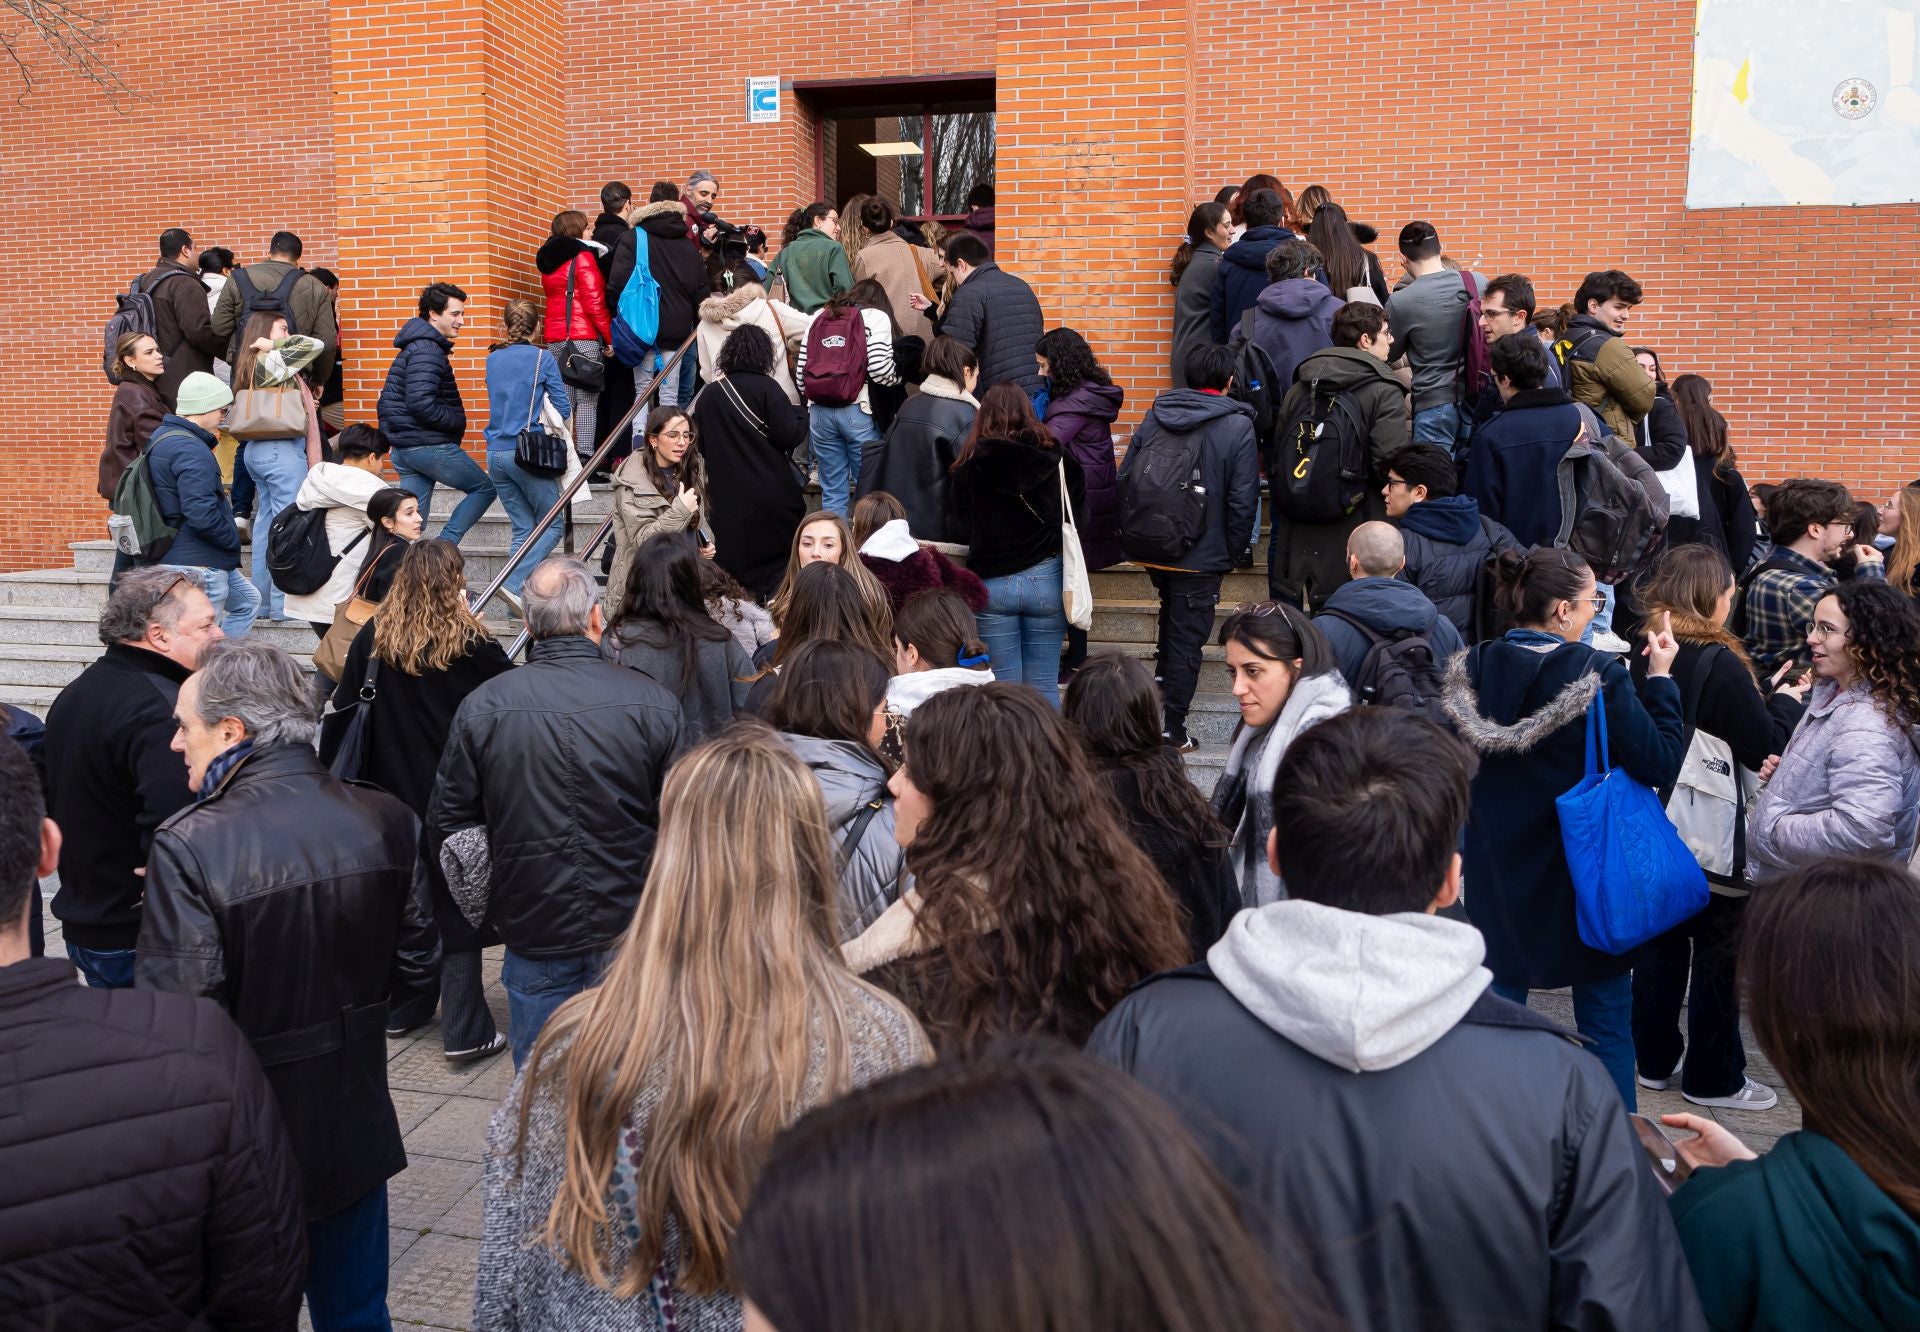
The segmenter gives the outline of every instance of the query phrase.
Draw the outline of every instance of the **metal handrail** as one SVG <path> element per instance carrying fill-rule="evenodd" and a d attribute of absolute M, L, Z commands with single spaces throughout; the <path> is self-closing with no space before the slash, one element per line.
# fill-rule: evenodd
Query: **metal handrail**
<path fill-rule="evenodd" d="M 601 542 L 609 537 L 613 524 L 613 515 L 609 513 L 586 543 L 579 553 L 579 558 L 585 561 L 590 561 Z M 523 620 L 521 629 L 507 649 L 507 655 L 510 660 L 517 658 L 526 647 L 530 638 L 530 630 Z"/>
<path fill-rule="evenodd" d="M 565 486 L 556 502 L 533 528 L 524 542 L 510 554 L 500 570 L 470 603 L 470 609 L 477 614 L 490 602 L 541 536 L 566 512 L 571 500 L 593 472 L 601 467 L 621 437 L 655 398 L 697 340 L 697 331 L 683 342 L 655 377 L 648 390 L 607 434 L 604 441 L 572 481 Z M 610 530 L 613 518 L 609 515 L 583 553 L 584 559 Z M 528 635 L 524 627 L 508 653 L 509 657 L 516 656 Z"/>

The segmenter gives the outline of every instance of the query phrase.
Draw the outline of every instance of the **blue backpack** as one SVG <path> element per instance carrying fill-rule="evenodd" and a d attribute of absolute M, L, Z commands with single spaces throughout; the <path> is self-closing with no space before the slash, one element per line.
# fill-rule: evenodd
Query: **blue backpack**
<path fill-rule="evenodd" d="M 624 364 L 635 368 L 653 353 L 659 330 L 660 287 L 651 272 L 648 239 L 645 231 L 635 228 L 631 233 L 635 251 L 633 271 L 620 295 L 612 325 L 612 346 L 615 357 Z"/>

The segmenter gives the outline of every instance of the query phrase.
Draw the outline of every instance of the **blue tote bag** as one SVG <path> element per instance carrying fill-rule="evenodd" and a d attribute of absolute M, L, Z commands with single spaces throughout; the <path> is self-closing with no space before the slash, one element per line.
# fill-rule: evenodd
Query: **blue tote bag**
<path fill-rule="evenodd" d="M 1703 910 L 1709 901 L 1709 886 L 1704 873 L 1667 816 L 1656 793 L 1610 763 L 1603 695 L 1596 694 L 1587 711 L 1586 776 L 1556 801 L 1565 853 L 1574 887 L 1577 931 L 1583 943 L 1615 956 L 1626 953 Z"/>

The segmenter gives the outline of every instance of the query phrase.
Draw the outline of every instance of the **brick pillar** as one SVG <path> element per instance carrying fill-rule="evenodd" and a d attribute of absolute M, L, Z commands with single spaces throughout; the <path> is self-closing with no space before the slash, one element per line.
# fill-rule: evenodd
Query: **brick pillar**
<path fill-rule="evenodd" d="M 1070 324 L 1084 334 L 1127 395 L 1123 423 L 1137 422 L 1154 395 L 1168 383 L 1171 293 L 1165 269 L 1189 208 L 1186 198 L 1190 29 L 1187 7 L 1162 0 L 1082 0 L 1072 3 L 1002 0 L 998 7 L 997 111 L 997 260 L 1035 286 L 1049 325 Z"/>
<path fill-rule="evenodd" d="M 419 289 L 436 280 L 450 281 L 468 292 L 469 323 L 453 358 L 469 418 L 466 446 L 480 451 L 485 417 L 484 348 L 500 337 L 500 309 L 509 297 L 540 294 L 532 257 L 565 201 L 563 14 L 557 6 L 517 4 L 510 0 L 330 0 L 334 146 L 344 349 L 350 360 L 348 407 L 351 419 L 370 421 L 398 327 L 414 312 Z"/>

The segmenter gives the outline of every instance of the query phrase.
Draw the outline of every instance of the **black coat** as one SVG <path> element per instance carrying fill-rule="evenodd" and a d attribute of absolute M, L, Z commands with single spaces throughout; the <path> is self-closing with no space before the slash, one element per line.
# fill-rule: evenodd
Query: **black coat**
<path fill-rule="evenodd" d="M 1124 480 L 1145 454 L 1140 445 L 1164 435 L 1200 435 L 1199 460 L 1206 492 L 1204 526 L 1195 544 L 1178 560 L 1181 569 L 1203 573 L 1226 573 L 1234 567 L 1235 556 L 1253 543 L 1259 498 L 1259 462 L 1251 407 L 1225 395 L 1192 389 L 1175 389 L 1162 393 L 1150 407 L 1118 472 Z"/>
<path fill-rule="evenodd" d="M 169 748 L 176 728 L 172 713 L 179 687 L 191 672 L 167 658 L 141 647 L 114 645 L 65 687 L 48 710 L 45 756 L 49 814 L 64 832 L 59 864 L 60 887 L 52 905 L 68 939 L 84 948 L 125 949 L 134 947 L 140 928 L 140 898 L 147 885 L 134 871 L 145 865 L 154 832 L 166 819 L 192 802 L 185 761 Z"/>
<path fill-rule="evenodd" d="M 621 214 L 602 212 L 596 218 L 593 225 L 592 239 L 605 249 L 596 256 L 596 264 L 600 269 L 603 283 L 608 282 L 611 276 L 614 251 L 631 230 L 630 224 Z"/>
<path fill-rule="evenodd" d="M 802 478 L 791 458 L 808 436 L 804 411 L 792 404 L 771 376 L 735 373 L 725 379 L 766 431 L 756 430 L 717 383 L 704 386 L 691 407 L 707 478 L 708 510 L 702 516 L 713 536 L 716 562 L 764 604 L 770 599 L 784 575 L 792 534 L 807 510 Z"/>
<path fill-rule="evenodd" d="M 83 987 L 66 960 L 42 957 L 0 968 L 0 1323 L 12 1329 L 293 1328 L 299 1311 L 307 1259 L 297 1168 L 287 1133 L 262 1070 L 236 1026 L 214 1004 L 171 994 Z"/>
<path fill-rule="evenodd" d="M 453 344 L 422 317 L 410 318 L 393 340 L 399 350 L 390 367 L 378 399 L 378 422 L 393 449 L 460 442 L 466 428 L 466 414 L 450 359 Z"/>
<path fill-rule="evenodd" d="M 1034 348 L 1046 329 L 1038 300 L 1028 283 L 989 261 L 978 266 L 956 290 L 940 323 L 940 333 L 954 338 L 974 352 L 979 363 L 978 396 L 998 383 L 1011 382 L 1030 394 L 1040 383 Z"/>
<path fill-rule="evenodd" d="M 679 202 L 664 201 L 646 206 L 640 215 L 638 226 L 620 239 L 610 266 L 607 297 L 610 311 L 617 313 L 619 298 L 634 269 L 637 252 L 634 231 L 644 231 L 648 240 L 649 270 L 659 286 L 659 322 L 655 345 L 669 354 L 691 335 L 698 324 L 698 308 L 711 292 L 698 245 L 688 237 L 686 212 Z"/>
<path fill-rule="evenodd" d="M 376 675 L 366 764 L 360 778 L 396 796 L 424 822 L 427 815 L 439 762 L 460 704 L 480 686 L 513 667 L 500 645 L 489 636 L 443 670 L 411 676 L 382 661 Z M 365 680 L 377 618 L 361 628 L 349 649 L 332 702 L 337 711 L 326 720 L 320 750 L 322 761 L 331 765 Z M 451 901 L 439 863 L 438 845 L 429 838 L 426 868 L 434 917 L 447 953 L 473 951 L 499 942 L 487 931 L 477 931 Z"/>
<path fill-rule="evenodd" d="M 1378 1332 L 1420 1332 L 1436 1328 L 1497 1332 L 1582 1328 L 1704 1332 L 1698 1303 L 1648 1166 L 1604 1070 L 1551 1021 L 1485 992 L 1460 1022 L 1419 1054 L 1393 1067 L 1355 1074 L 1297 1046 L 1256 1017 L 1200 964 L 1153 978 L 1134 990 L 1095 1031 L 1088 1051 L 1132 1074 L 1180 1112 L 1253 1213 L 1270 1221 L 1277 1261 L 1297 1264 L 1303 1248 L 1346 1326 Z"/>
<path fill-rule="evenodd" d="M 136 965 L 137 986 L 210 998 L 221 1004 L 251 1041 L 275 1094 L 301 1168 L 307 1218 L 325 1218 L 357 1201 L 407 1166 L 400 1131 L 387 1087 L 385 1027 L 388 1008 L 432 992 L 438 981 L 439 948 L 417 879 L 418 823 L 398 800 L 374 788 L 337 781 L 304 744 L 279 744 L 256 750 L 236 766 L 213 794 L 164 823 L 154 839 Z"/>
<path fill-rule="evenodd" d="M 1070 505 L 1079 506 L 1083 496 L 1082 471 L 1077 461 L 1060 447 L 1043 448 L 1031 440 L 983 439 L 975 456 L 951 475 L 950 510 L 952 525 L 969 547 L 968 567 L 984 580 L 1018 573 L 1061 555 L 1062 524 L 1059 473 L 1063 461 Z"/>
<path fill-rule="evenodd" d="M 951 485 L 950 470 L 978 410 L 972 402 L 923 390 L 902 405 L 884 442 L 864 448 L 855 499 L 880 490 L 891 494 L 905 506 L 912 534 L 920 540 L 944 544 L 964 544 L 964 536 L 958 533 L 949 514 Z"/>
<path fill-rule="evenodd" d="M 1567 392 L 1557 387 L 1519 392 L 1473 434 L 1470 456 L 1461 478 L 1461 492 L 1477 500 L 1482 514 L 1506 526 L 1523 546 L 1552 545 L 1558 534 L 1562 514 L 1556 469 L 1582 426 L 1581 416 Z"/>
<path fill-rule="evenodd" d="M 1684 755 L 1681 693 L 1673 679 L 1649 680 L 1638 694 L 1624 662 L 1574 642 L 1541 653 L 1502 638 L 1472 646 L 1448 670 L 1446 703 L 1462 737 L 1482 755 L 1473 783 L 1464 850 L 1467 915 L 1486 937 L 1488 966 L 1500 982 L 1542 989 L 1602 980 L 1630 971 L 1634 956 L 1603 953 L 1579 940 L 1573 894 L 1555 801 L 1585 776 L 1585 711 L 1595 686 L 1585 680 L 1597 674 L 1604 703 L 1612 764 L 1645 785 L 1659 790 L 1676 780 Z"/>
<path fill-rule="evenodd" d="M 176 402 L 179 386 L 190 372 L 212 372 L 214 360 L 223 359 L 227 343 L 213 331 L 206 287 L 199 280 L 198 273 L 175 260 L 162 260 L 141 279 L 142 290 L 151 293 L 155 308 L 155 341 L 165 360 L 165 368 L 154 384 L 170 411 Z"/>
<path fill-rule="evenodd" d="M 1479 512 L 1476 500 L 1466 496 L 1454 496 L 1413 504 L 1399 521 L 1405 556 L 1404 579 L 1419 588 L 1471 643 L 1493 633 L 1489 580 L 1483 574 L 1487 560 L 1500 550 L 1522 549 L 1508 529 Z"/>
<path fill-rule="evenodd" d="M 599 647 L 585 636 L 536 640 L 526 665 L 483 685 L 460 705 L 442 758 L 428 820 L 429 841 L 475 825 L 487 828 L 493 870 L 487 920 L 513 952 L 529 958 L 564 958 L 607 949 L 627 927 L 644 883 L 656 839 L 660 797 L 667 769 L 682 747 L 680 708 L 671 694 L 641 674 L 603 659 Z"/>
<path fill-rule="evenodd" d="M 1129 833 L 1135 844 L 1151 858 L 1184 910 L 1193 957 L 1199 959 L 1223 934 L 1243 903 L 1228 851 L 1228 832 L 1218 829 L 1217 844 L 1207 844 L 1152 817 L 1142 805 L 1137 775 L 1124 767 L 1108 767 L 1104 773 L 1126 819 Z"/>
<path fill-rule="evenodd" d="M 1711 460 L 1695 454 L 1694 462 L 1701 513 L 1698 519 L 1671 517 L 1667 530 L 1668 541 L 1673 545 L 1697 543 L 1711 546 L 1726 555 L 1737 576 L 1745 573 L 1754 558 L 1760 535 L 1758 517 L 1745 481 L 1733 466 L 1717 472 Z"/>

